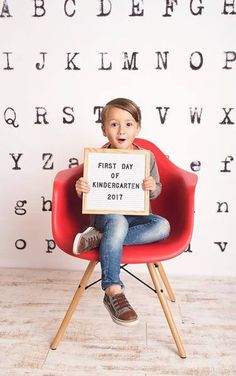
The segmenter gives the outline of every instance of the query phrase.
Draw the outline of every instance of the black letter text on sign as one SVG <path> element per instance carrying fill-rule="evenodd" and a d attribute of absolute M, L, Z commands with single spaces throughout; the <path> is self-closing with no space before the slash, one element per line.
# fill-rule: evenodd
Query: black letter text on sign
<path fill-rule="evenodd" d="M 89 193 L 83 195 L 83 213 L 90 214 L 112 214 L 117 213 L 131 215 L 149 215 L 149 192 L 142 189 L 142 183 L 144 178 L 150 175 L 150 152 L 147 150 L 124 150 L 112 149 L 90 148 L 85 148 L 84 159 L 84 178 L 88 181 L 90 188 Z"/>

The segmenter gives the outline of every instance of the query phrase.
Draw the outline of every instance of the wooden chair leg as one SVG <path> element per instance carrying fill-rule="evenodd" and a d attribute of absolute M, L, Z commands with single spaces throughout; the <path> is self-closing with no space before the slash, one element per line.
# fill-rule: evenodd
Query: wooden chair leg
<path fill-rule="evenodd" d="M 90 261 L 88 265 L 82 278 L 79 286 L 77 289 L 75 294 L 72 300 L 65 316 L 55 337 L 50 347 L 52 350 L 56 350 L 61 340 L 68 325 L 82 295 L 87 285 L 89 279 L 97 263 L 97 262 Z"/>
<path fill-rule="evenodd" d="M 178 351 L 179 354 L 181 358 L 186 358 L 186 353 L 185 351 L 180 337 L 175 324 L 170 310 L 166 299 L 162 289 L 161 286 L 155 267 L 153 263 L 148 263 L 147 266 L 154 285 L 157 292 L 158 297 L 165 315 L 169 326 L 173 337 L 175 341 Z"/>
<path fill-rule="evenodd" d="M 167 291 L 169 297 L 172 302 L 175 302 L 176 300 L 175 295 L 170 284 L 165 272 L 165 271 L 161 263 L 156 263 L 155 266 L 157 266 L 159 273 Z"/>

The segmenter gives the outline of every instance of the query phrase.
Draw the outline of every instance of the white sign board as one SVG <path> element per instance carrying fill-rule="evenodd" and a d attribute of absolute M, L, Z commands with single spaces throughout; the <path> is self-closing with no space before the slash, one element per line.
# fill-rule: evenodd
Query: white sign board
<path fill-rule="evenodd" d="M 142 189 L 142 183 L 144 178 L 150 175 L 150 151 L 146 150 L 123 150 L 117 149 L 85 148 L 84 163 L 84 178 L 88 181 L 90 188 L 89 193 L 83 195 L 83 213 L 90 214 L 113 214 L 118 213 L 132 215 L 145 215 L 149 214 L 149 192 Z"/>

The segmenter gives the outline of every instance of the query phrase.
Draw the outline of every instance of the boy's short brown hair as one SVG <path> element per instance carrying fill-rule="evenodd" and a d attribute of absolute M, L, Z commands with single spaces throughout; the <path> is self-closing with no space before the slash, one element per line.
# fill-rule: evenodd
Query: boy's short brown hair
<path fill-rule="evenodd" d="M 107 112 L 111 107 L 115 107 L 129 112 L 135 120 L 137 122 L 141 125 L 141 113 L 140 109 L 134 102 L 129 99 L 123 98 L 117 98 L 108 102 L 105 106 L 102 111 L 101 116 L 102 125 L 104 126 Z"/>

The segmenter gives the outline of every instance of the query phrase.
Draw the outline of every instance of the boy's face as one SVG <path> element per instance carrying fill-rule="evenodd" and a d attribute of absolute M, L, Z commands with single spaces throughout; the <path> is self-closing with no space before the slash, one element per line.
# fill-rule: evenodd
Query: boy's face
<path fill-rule="evenodd" d="M 103 133 L 108 139 L 110 143 L 112 148 L 119 149 L 131 149 L 133 148 L 132 144 L 134 139 L 139 133 L 141 127 L 139 123 L 135 121 L 135 120 L 129 112 L 115 107 L 112 107 L 108 109 L 105 120 L 105 124 L 102 127 Z"/>

